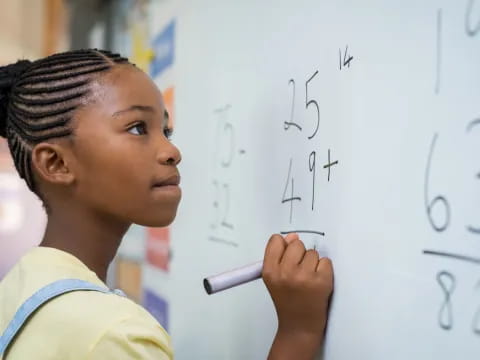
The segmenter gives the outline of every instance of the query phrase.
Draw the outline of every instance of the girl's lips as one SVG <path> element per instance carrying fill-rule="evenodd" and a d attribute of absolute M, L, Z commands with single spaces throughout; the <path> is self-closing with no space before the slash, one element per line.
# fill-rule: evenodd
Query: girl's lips
<path fill-rule="evenodd" d="M 181 190 L 180 186 L 176 185 L 163 185 L 161 186 L 154 186 L 152 189 L 154 193 L 158 194 L 162 194 L 162 196 L 173 196 L 177 197 L 181 196 Z"/>
<path fill-rule="evenodd" d="M 176 185 L 164 185 L 160 186 L 154 186 L 154 189 L 163 190 L 169 190 L 180 189 L 180 186 Z"/>
<path fill-rule="evenodd" d="M 180 183 L 180 176 L 177 174 L 174 175 L 166 178 L 165 178 L 162 180 L 154 180 L 152 187 L 157 188 L 173 186 L 179 187 L 178 186 Z"/>

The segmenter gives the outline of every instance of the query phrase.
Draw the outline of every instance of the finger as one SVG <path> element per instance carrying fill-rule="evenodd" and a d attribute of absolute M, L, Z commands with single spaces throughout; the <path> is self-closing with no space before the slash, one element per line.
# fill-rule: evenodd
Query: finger
<path fill-rule="evenodd" d="M 317 268 L 319 260 L 319 256 L 317 251 L 313 249 L 307 250 L 300 265 L 305 268 L 305 269 L 310 270 L 315 272 Z"/>
<path fill-rule="evenodd" d="M 279 234 L 275 234 L 270 237 L 265 250 L 264 261 L 263 267 L 265 268 L 275 266 L 279 264 L 284 253 L 287 245 L 283 237 Z"/>
<path fill-rule="evenodd" d="M 299 240 L 299 237 L 297 233 L 290 233 L 286 235 L 285 240 L 287 243 L 288 244 L 289 244 L 295 240 Z"/>
<path fill-rule="evenodd" d="M 288 244 L 286 249 L 281 260 L 281 264 L 284 264 L 288 266 L 295 266 L 299 264 L 302 260 L 304 256 L 305 252 L 305 247 L 302 241 L 298 240 L 296 240 Z"/>
<path fill-rule="evenodd" d="M 333 281 L 333 268 L 332 263 L 330 259 L 325 257 L 323 257 L 319 259 L 319 260 L 316 271 L 320 273 L 330 280 Z"/>

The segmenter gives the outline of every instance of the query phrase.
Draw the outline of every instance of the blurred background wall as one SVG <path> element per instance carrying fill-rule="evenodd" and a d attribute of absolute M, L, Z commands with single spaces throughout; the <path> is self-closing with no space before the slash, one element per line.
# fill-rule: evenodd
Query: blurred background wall
<path fill-rule="evenodd" d="M 11 63 L 23 58 L 33 60 L 58 52 L 74 48 L 85 48 L 90 46 L 105 47 L 112 33 L 104 29 L 110 29 L 109 13 L 118 1 L 86 0 L 2 0 L 2 10 L 0 14 L 0 66 Z M 23 180 L 19 178 L 13 165 L 6 141 L 0 138 L 0 279 L 25 251 L 39 243 L 46 224 L 46 218 L 40 202 L 27 188 Z"/>
<path fill-rule="evenodd" d="M 0 14 L 0 65 L 6 65 L 22 58 L 33 60 L 55 53 L 71 49 L 90 48 L 102 48 L 120 52 L 124 55 L 130 57 L 136 65 L 147 71 L 152 56 L 148 46 L 149 38 L 147 18 L 149 7 L 159 1 L 139 0 L 2 0 L 2 10 Z M 39 200 L 28 189 L 14 168 L 6 141 L 0 138 L 0 280 L 13 264 L 30 248 L 40 243 L 46 223 L 46 217 Z M 143 268 L 145 263 L 147 241 L 150 237 L 160 244 L 168 232 L 158 232 L 133 225 L 123 241 L 117 257 L 110 268 L 108 282 L 110 286 L 121 287 L 134 300 L 142 302 L 143 295 L 142 288 Z M 161 253 L 158 258 L 164 259 L 170 255 L 168 247 L 156 245 L 157 252 Z"/>
<path fill-rule="evenodd" d="M 69 35 L 66 30 L 68 22 L 66 4 L 61 0 L 2 0 L 2 10 L 0 14 L 0 65 L 8 64 L 22 58 L 35 59 L 69 48 Z M 45 226 L 45 214 L 38 199 L 28 190 L 23 180 L 19 178 L 13 165 L 5 139 L 0 139 L 0 279 L 28 248 L 38 243 Z"/>

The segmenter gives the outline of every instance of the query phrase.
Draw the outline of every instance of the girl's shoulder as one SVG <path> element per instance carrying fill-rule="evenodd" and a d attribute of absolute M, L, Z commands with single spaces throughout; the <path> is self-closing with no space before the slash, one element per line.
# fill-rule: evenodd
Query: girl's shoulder
<path fill-rule="evenodd" d="M 41 358 L 39 354 L 46 354 L 44 359 L 69 358 L 69 353 L 84 354 L 86 358 L 89 353 L 98 352 L 99 348 L 111 347 L 113 352 L 120 351 L 134 352 L 132 348 L 139 347 L 141 352 L 146 342 L 157 357 L 168 359 L 171 355 L 171 344 L 169 336 L 156 320 L 141 306 L 128 298 L 113 293 L 92 291 L 73 291 L 53 298 L 38 309 L 25 324 L 9 350 L 9 359 Z M 69 254 L 63 254 L 57 250 L 33 249 L 20 260 L 0 283 L 0 298 L 5 299 L 0 308 L 0 335 L 23 303 L 33 295 L 46 286 L 62 279 L 76 279 L 90 283 L 95 286 L 106 288 L 105 284 L 83 264 Z M 51 358 L 50 348 L 56 355 Z"/>
<path fill-rule="evenodd" d="M 169 359 L 173 358 L 170 337 L 155 319 L 139 305 L 128 299 L 115 294 L 108 294 L 92 291 L 75 291 L 57 297 L 40 309 L 28 322 L 13 345 L 8 358 L 13 360 L 31 358 L 44 359 L 33 354 L 45 354 L 45 359 L 69 359 L 74 353 L 76 358 L 101 359 L 129 359 L 131 354 L 137 354 L 130 359 Z"/>

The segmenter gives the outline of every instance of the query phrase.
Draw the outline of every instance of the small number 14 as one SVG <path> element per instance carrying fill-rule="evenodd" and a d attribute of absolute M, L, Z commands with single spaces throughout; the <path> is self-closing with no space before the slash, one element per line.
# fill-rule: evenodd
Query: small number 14
<path fill-rule="evenodd" d="M 348 50 L 348 46 L 347 44 L 345 50 L 343 54 L 343 60 L 342 57 L 342 51 L 343 50 L 339 49 L 339 70 L 342 70 L 343 67 L 350 67 L 350 63 L 353 59 L 353 57 L 349 55 Z"/>

